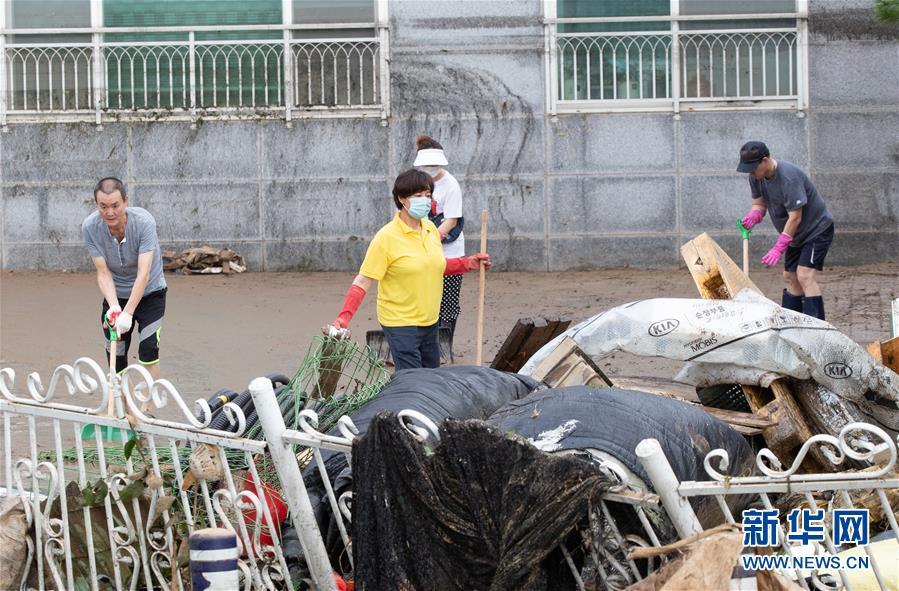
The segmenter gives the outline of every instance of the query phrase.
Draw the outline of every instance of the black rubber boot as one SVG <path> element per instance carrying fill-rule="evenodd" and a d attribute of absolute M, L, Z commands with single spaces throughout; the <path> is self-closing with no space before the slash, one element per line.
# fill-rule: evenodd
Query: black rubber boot
<path fill-rule="evenodd" d="M 793 311 L 802 312 L 804 311 L 803 300 L 803 296 L 799 296 L 791 294 L 784 288 L 782 298 L 782 307 Z"/>
<path fill-rule="evenodd" d="M 802 310 L 805 314 L 825 321 L 825 314 L 822 296 L 807 296 L 804 298 Z"/>

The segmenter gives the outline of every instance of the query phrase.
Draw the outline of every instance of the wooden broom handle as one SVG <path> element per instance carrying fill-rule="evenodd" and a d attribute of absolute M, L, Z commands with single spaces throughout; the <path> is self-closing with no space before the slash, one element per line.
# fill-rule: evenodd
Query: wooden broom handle
<path fill-rule="evenodd" d="M 485 266 L 482 260 L 479 266 L 479 291 L 478 310 L 477 333 L 476 358 L 476 365 L 481 367 L 483 360 L 483 336 L 485 296 L 486 271 Z M 487 231 L 488 213 L 485 208 L 481 214 L 481 222 L 480 253 L 485 253 L 487 249 Z"/>

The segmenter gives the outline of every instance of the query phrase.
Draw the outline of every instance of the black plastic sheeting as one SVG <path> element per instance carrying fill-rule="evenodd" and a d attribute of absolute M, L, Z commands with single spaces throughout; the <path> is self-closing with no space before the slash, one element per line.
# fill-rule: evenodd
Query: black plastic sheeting
<path fill-rule="evenodd" d="M 555 429 L 571 420 L 578 421 L 573 430 L 558 442 L 559 450 L 597 449 L 611 454 L 639 477 L 651 488 L 652 484 L 635 453 L 636 446 L 645 438 L 654 438 L 658 440 L 679 481 L 710 479 L 703 468 L 703 459 L 712 449 L 722 448 L 728 452 L 730 463 L 729 476 L 746 476 L 752 473 L 754 462 L 752 451 L 742 435 L 723 422 L 692 404 L 643 392 L 613 388 L 598 389 L 585 386 L 563 388 L 542 390 L 508 404 L 494 413 L 487 421 L 504 432 L 513 432 L 532 440 L 538 439 L 541 433 Z M 713 497 L 703 497 L 691 501 L 703 525 L 721 523 L 723 517 Z M 745 499 L 733 498 L 733 508 L 739 509 Z"/>
<path fill-rule="evenodd" d="M 447 418 L 466 419 L 474 418 L 485 419 L 501 406 L 527 395 L 541 384 L 526 376 L 475 366 L 452 366 L 433 369 L 423 368 L 399 371 L 378 394 L 350 416 L 362 435 L 366 432 L 375 416 L 383 412 L 397 412 L 408 409 L 420 412 L 439 425 Z M 343 546 L 327 500 L 325 488 L 316 465 L 311 463 L 304 471 L 304 479 L 317 520 L 333 563 L 346 563 L 342 554 Z M 321 451 L 333 487 L 338 496 L 352 487 L 353 477 L 344 453 L 326 450 Z M 330 434 L 338 434 L 335 428 Z"/>
<path fill-rule="evenodd" d="M 394 413 L 377 414 L 366 435 L 353 442 L 353 469 L 358 478 L 354 493 L 354 518 L 352 524 L 356 587 L 366 591 L 425 590 L 556 590 L 576 588 L 557 546 L 586 519 L 589 509 L 611 483 L 594 464 L 575 457 L 546 455 L 519 438 L 511 438 L 482 421 L 445 421 L 440 428 L 440 441 L 431 455 L 400 426 Z"/>

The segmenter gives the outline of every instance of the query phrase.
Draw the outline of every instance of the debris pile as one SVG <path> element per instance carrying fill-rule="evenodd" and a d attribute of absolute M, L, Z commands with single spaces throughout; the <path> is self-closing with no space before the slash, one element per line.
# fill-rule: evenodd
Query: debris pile
<path fill-rule="evenodd" d="M 162 251 L 163 267 L 165 271 L 179 272 L 183 274 L 220 274 L 241 273 L 246 271 L 246 264 L 243 257 L 232 250 L 227 248 L 219 249 L 207 246 L 185 248 L 181 251 Z"/>

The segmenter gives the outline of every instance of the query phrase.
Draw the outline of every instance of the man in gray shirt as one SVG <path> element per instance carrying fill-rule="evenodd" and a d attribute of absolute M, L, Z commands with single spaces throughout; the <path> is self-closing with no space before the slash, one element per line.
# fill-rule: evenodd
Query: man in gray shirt
<path fill-rule="evenodd" d="M 123 183 L 117 178 L 110 177 L 99 180 L 93 192 L 97 211 L 88 216 L 82 224 L 82 235 L 97 272 L 97 282 L 104 299 L 101 306 L 101 315 L 108 356 L 110 336 L 107 326 L 114 327 L 123 346 L 117 347 L 116 371 L 121 373 L 127 366 L 127 353 L 132 337 L 132 321 L 136 322 L 139 330 L 138 359 L 156 380 L 159 376 L 159 338 L 165 309 L 166 287 L 155 220 L 150 213 L 141 208 L 127 206 L 128 200 Z"/>
<path fill-rule="evenodd" d="M 737 172 L 749 173 L 753 208 L 741 221 L 744 228 L 749 229 L 761 222 L 767 212 L 771 213 L 771 219 L 776 229 L 781 233 L 776 243 L 762 259 L 763 264 L 774 267 L 785 254 L 784 278 L 786 287 L 783 292 L 782 306 L 824 320 L 825 316 L 822 296 L 817 280 L 817 272 L 821 271 L 834 234 L 834 221 L 822 198 L 808 176 L 799 168 L 788 162 L 772 158 L 766 145 L 759 141 L 750 141 L 742 146 Z"/>

